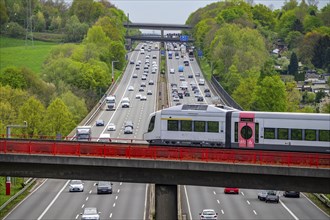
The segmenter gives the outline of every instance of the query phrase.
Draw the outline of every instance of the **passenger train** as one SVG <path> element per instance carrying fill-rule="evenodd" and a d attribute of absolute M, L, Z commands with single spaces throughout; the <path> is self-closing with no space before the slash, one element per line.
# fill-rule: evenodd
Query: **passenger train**
<path fill-rule="evenodd" d="M 270 150 L 330 153 L 330 114 L 289 113 L 241 111 L 226 106 L 208 105 L 179 105 L 157 111 L 150 115 L 148 121 L 148 129 L 143 138 L 152 145 L 165 145 L 182 146 L 205 147 L 241 149 Z"/>

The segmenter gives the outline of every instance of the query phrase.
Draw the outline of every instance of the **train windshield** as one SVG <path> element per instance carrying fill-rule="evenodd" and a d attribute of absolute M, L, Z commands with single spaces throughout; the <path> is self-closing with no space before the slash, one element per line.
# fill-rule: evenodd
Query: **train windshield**
<path fill-rule="evenodd" d="M 155 123 L 155 115 L 153 115 L 150 120 L 150 122 L 148 128 L 148 132 L 149 132 L 153 131 Z"/>

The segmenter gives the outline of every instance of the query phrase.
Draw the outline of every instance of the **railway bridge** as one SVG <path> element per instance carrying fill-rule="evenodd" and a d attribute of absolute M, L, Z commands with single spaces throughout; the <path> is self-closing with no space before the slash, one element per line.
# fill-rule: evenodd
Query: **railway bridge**
<path fill-rule="evenodd" d="M 192 185 L 222 187 L 227 186 L 233 186 L 243 188 L 289 190 L 308 192 L 330 193 L 330 180 L 329 176 L 330 160 L 330 154 L 321 154 L 282 152 L 276 152 L 218 149 L 190 148 L 151 146 L 145 144 L 123 143 L 78 142 L 74 141 L 30 140 L 0 139 L 0 176 L 7 176 L 66 179 L 101 180 L 118 181 L 140 183 L 152 183 L 156 184 L 155 200 L 157 215 L 162 216 L 177 216 L 177 185 Z"/>

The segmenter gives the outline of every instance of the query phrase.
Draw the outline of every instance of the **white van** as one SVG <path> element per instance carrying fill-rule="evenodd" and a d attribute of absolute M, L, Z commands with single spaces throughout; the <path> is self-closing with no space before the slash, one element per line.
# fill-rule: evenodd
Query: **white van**
<path fill-rule="evenodd" d="M 102 133 L 99 137 L 98 142 L 111 142 L 111 138 L 110 140 L 111 136 L 110 138 L 110 133 Z"/>
<path fill-rule="evenodd" d="M 205 80 L 203 79 L 199 79 L 199 85 L 205 85 Z"/>
<path fill-rule="evenodd" d="M 129 108 L 130 106 L 130 101 L 128 97 L 124 97 L 126 98 L 123 98 L 121 102 L 122 108 Z"/>
<path fill-rule="evenodd" d="M 114 96 L 107 96 L 105 99 L 106 103 L 115 103 L 116 99 L 116 97 Z"/>

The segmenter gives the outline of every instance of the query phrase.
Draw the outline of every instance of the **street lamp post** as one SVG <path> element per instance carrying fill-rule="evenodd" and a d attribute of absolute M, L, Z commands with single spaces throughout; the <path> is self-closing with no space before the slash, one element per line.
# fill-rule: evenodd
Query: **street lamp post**
<path fill-rule="evenodd" d="M 114 81 L 114 63 L 116 62 L 120 62 L 118 61 L 112 61 L 112 84 Z"/>
<path fill-rule="evenodd" d="M 6 138 L 11 138 L 11 128 L 26 128 L 28 126 L 26 121 L 23 121 L 24 125 L 7 125 L 6 128 Z M 10 195 L 11 181 L 11 179 L 8 175 L 6 178 L 6 195 Z"/>

